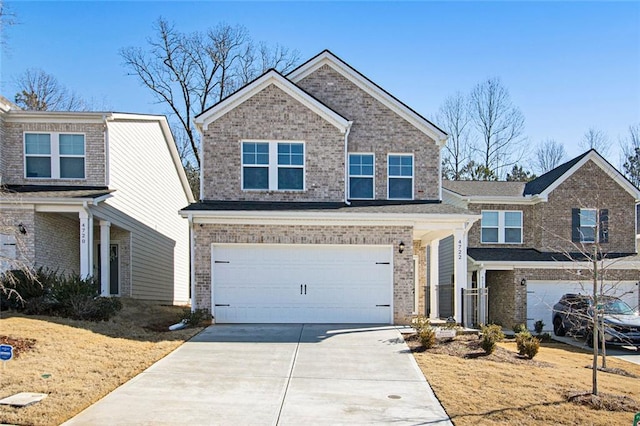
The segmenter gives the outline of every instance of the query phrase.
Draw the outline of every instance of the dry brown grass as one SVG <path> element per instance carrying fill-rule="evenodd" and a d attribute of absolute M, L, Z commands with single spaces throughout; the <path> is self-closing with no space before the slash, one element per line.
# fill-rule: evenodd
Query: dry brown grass
<path fill-rule="evenodd" d="M 460 356 L 459 351 L 448 351 L 443 348 L 414 353 L 416 360 L 448 414 L 456 425 L 543 425 L 551 424 L 610 425 L 632 425 L 635 411 L 617 412 L 597 409 L 567 401 L 573 395 L 591 392 L 592 370 L 584 367 L 591 365 L 591 354 L 576 348 L 558 343 L 541 344 L 539 354 L 531 361 L 517 358 L 515 342 L 502 342 L 495 354 L 488 357 L 475 355 L 470 357 Z M 629 377 L 603 372 L 598 373 L 599 391 L 603 394 L 632 398 L 632 409 L 639 410 L 640 386 L 640 366 L 624 361 L 608 358 L 608 367 L 621 369 L 637 377 Z"/>
<path fill-rule="evenodd" d="M 0 406 L 0 423 L 27 425 L 57 425 L 73 416 L 166 355 L 202 329 L 192 328 L 172 332 L 156 331 L 178 321 L 183 308 L 155 305 L 138 301 L 123 299 L 124 309 L 110 322 L 95 323 L 57 318 L 2 314 L 0 321 L 0 334 L 13 339 L 35 339 L 34 345 L 9 362 L 4 370 L 0 369 L 0 399 L 21 392 L 34 392 L 49 394 L 42 402 L 23 408 Z"/>

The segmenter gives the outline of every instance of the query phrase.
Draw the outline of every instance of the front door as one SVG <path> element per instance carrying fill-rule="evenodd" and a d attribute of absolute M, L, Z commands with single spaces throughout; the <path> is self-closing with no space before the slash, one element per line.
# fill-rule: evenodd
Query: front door
<path fill-rule="evenodd" d="M 110 272 L 109 295 L 119 295 L 119 248 L 118 244 L 110 244 Z M 101 276 L 101 264 L 99 260 L 100 258 L 101 245 L 98 244 L 97 256 L 98 274 L 97 276 L 99 280 Z"/>

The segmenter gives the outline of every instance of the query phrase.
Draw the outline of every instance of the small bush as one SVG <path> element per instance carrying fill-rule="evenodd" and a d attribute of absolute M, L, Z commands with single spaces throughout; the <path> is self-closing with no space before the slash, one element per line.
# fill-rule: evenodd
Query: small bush
<path fill-rule="evenodd" d="M 528 331 L 522 331 L 516 334 L 515 339 L 519 355 L 524 355 L 524 342 L 525 342 L 532 338 L 532 337 L 531 333 L 527 330 Z"/>
<path fill-rule="evenodd" d="M 422 346 L 426 349 L 429 349 L 435 346 L 436 342 L 436 333 L 434 329 L 430 327 L 422 329 L 418 334 L 418 336 Z"/>
<path fill-rule="evenodd" d="M 539 341 L 542 342 L 546 343 L 551 342 L 552 339 L 550 333 L 546 332 L 547 333 L 540 334 L 536 336 Z"/>
<path fill-rule="evenodd" d="M 513 326 L 513 330 L 515 334 L 517 334 L 524 331 L 527 331 L 527 328 L 525 324 L 516 324 Z"/>
<path fill-rule="evenodd" d="M 422 330 L 426 329 L 431 327 L 430 320 L 429 318 L 423 315 L 419 315 L 419 316 L 414 317 L 411 322 L 412 327 L 415 329 L 418 335 L 420 334 Z"/>
<path fill-rule="evenodd" d="M 57 271 L 52 270 L 40 267 L 36 270 L 31 271 L 17 270 L 12 270 L 0 275 L 1 287 L 6 290 L 0 294 L 0 306 L 2 310 L 10 309 L 15 310 L 23 310 L 28 300 L 41 297 L 44 302 L 56 280 L 57 276 Z M 10 294 L 9 290 L 14 290 Z"/>
<path fill-rule="evenodd" d="M 533 359 L 539 350 L 540 344 L 540 340 L 535 337 L 531 337 L 523 342 L 523 351 L 522 355 L 529 359 Z"/>
<path fill-rule="evenodd" d="M 496 344 L 500 341 L 504 339 L 504 333 L 499 325 L 491 324 L 493 325 L 483 326 L 482 329 L 482 335 L 481 346 L 485 353 L 490 354 L 494 352 Z"/>
<path fill-rule="evenodd" d="M 537 320 L 534 324 L 534 329 L 536 333 L 536 334 L 540 335 L 542 332 L 544 328 L 545 324 L 542 320 Z"/>
<path fill-rule="evenodd" d="M 199 325 L 206 319 L 208 315 L 208 311 L 205 309 L 196 309 L 194 312 L 189 309 L 184 309 L 180 321 L 185 323 L 190 326 L 194 326 L 195 327 Z"/>

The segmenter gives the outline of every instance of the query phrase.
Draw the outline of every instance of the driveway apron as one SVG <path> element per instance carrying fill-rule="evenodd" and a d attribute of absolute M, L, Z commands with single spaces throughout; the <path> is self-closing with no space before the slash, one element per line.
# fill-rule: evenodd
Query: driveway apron
<path fill-rule="evenodd" d="M 392 326 L 316 324 L 292 325 L 217 325 L 209 327 L 173 352 L 69 421 L 64 425 L 283 425 L 316 424 L 426 424 L 451 425 L 450 420 L 424 378 L 397 328 Z"/>

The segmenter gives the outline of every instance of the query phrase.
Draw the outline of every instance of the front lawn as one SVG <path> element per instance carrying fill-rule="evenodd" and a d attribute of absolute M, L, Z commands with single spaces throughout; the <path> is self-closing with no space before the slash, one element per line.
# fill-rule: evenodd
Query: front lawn
<path fill-rule="evenodd" d="M 501 342 L 493 355 L 487 356 L 471 341 L 465 341 L 468 337 L 458 336 L 453 343 L 440 343 L 434 348 L 421 352 L 415 351 L 414 356 L 428 381 L 455 425 L 545 425 L 549 424 L 614 425 L 631 425 L 636 412 L 640 411 L 640 365 L 607 357 L 607 367 L 619 373 L 598 372 L 599 389 L 603 401 L 612 405 L 609 409 L 598 409 L 568 401 L 572 399 L 584 400 L 583 394 L 590 392 L 592 376 L 591 364 L 592 356 L 584 350 L 560 343 L 543 343 L 537 356 L 531 361 L 518 357 L 515 342 Z M 629 373 L 631 377 L 620 374 Z"/>
<path fill-rule="evenodd" d="M 0 399 L 21 392 L 47 393 L 47 397 L 39 403 L 23 408 L 17 408 L 0 405 L 0 423 L 27 425 L 57 425 L 78 413 L 165 356 L 203 328 L 191 328 L 170 332 L 166 331 L 169 324 L 177 323 L 184 308 L 156 305 L 123 298 L 123 308 L 111 321 L 98 323 L 51 317 L 28 316 L 17 314 L 0 313 L 0 343 L 5 342 L 14 345 L 17 356 L 7 363 L 4 371 L 0 366 Z"/>

